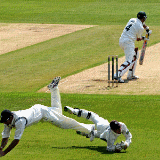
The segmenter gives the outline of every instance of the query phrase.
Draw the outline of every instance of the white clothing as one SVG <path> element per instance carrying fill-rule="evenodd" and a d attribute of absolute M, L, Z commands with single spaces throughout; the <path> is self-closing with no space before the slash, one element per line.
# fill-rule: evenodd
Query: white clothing
<path fill-rule="evenodd" d="M 101 133 L 100 138 L 101 139 L 106 141 L 107 143 L 107 150 L 110 151 L 115 151 L 115 147 L 114 143 L 116 140 L 121 134 L 118 134 L 111 130 L 110 126 L 109 126 L 103 131 L 105 132 Z M 128 148 L 131 142 L 132 135 L 131 134 L 124 123 L 120 122 L 119 122 L 121 126 L 121 133 L 125 136 L 126 140 L 125 142 L 127 145 Z"/>
<path fill-rule="evenodd" d="M 134 62 L 134 56 L 136 55 L 135 48 L 135 41 L 137 38 L 141 38 L 142 34 L 144 30 L 143 23 L 137 18 L 131 18 L 125 27 L 123 31 L 119 40 L 119 44 L 122 49 L 124 50 L 125 56 L 125 61 L 121 66 L 118 72 L 118 77 L 122 77 L 126 72 L 134 66 L 134 71 L 135 73 L 136 64 L 135 64 L 138 58 L 138 56 L 136 56 L 137 58 Z M 132 74 L 134 74 L 133 72 Z"/>
<path fill-rule="evenodd" d="M 137 18 L 131 18 L 125 27 L 121 35 L 120 40 L 132 42 L 134 43 L 137 38 L 141 38 L 142 34 L 144 30 L 143 23 Z"/>
<path fill-rule="evenodd" d="M 92 121 L 95 125 L 95 129 L 96 129 L 94 133 L 96 138 L 99 138 L 107 142 L 107 150 L 110 151 L 115 151 L 115 147 L 114 143 L 116 140 L 118 136 L 119 138 L 120 134 L 118 134 L 112 131 L 110 127 L 110 123 L 105 119 L 101 117 L 97 114 L 93 112 L 88 111 L 83 109 L 80 109 L 81 113 L 81 116 L 84 118 L 88 117 L 88 112 L 90 115 L 89 120 Z M 131 142 L 132 135 L 129 131 L 124 123 L 120 122 L 119 122 L 121 126 L 121 133 L 125 136 L 126 140 L 127 141 L 125 141 L 128 147 L 129 147 L 129 146 Z M 73 113 L 77 113 L 78 115 L 78 112 L 74 112 L 78 109 L 74 109 L 73 112 Z"/>
<path fill-rule="evenodd" d="M 8 126 L 4 124 L 4 129 L 2 133 L 2 138 L 7 138 L 10 136 L 10 132 L 12 128 L 16 128 L 14 139 L 21 139 L 21 137 L 23 133 L 25 128 L 32 125 L 32 124 L 37 123 L 42 119 L 45 121 L 48 121 L 57 126 L 64 129 L 73 129 L 78 130 L 84 132 L 90 132 L 91 130 L 91 125 L 80 123 L 75 120 L 62 115 L 62 108 L 61 103 L 60 96 L 59 92 L 58 87 L 54 87 L 56 88 L 50 90 L 51 92 L 51 106 L 53 107 L 49 107 L 39 104 L 37 104 L 28 109 L 24 110 L 16 111 L 12 112 L 13 114 L 13 119 L 11 125 Z"/>
<path fill-rule="evenodd" d="M 135 50 L 134 52 L 135 46 L 136 45 L 132 42 L 126 41 L 126 38 L 124 41 L 120 39 L 119 43 L 120 47 L 124 50 L 125 55 L 125 59 L 126 63 L 128 61 L 130 64 L 132 62 L 133 58 L 134 54 L 135 56 Z"/>
<path fill-rule="evenodd" d="M 128 78 L 135 76 L 135 72 L 137 64 L 137 61 L 139 57 L 139 52 L 138 50 L 135 56 L 137 56 L 133 58 L 133 62 L 132 65 L 130 65 L 129 71 L 127 77 Z M 135 58 L 135 59 L 134 60 L 134 58 Z"/>

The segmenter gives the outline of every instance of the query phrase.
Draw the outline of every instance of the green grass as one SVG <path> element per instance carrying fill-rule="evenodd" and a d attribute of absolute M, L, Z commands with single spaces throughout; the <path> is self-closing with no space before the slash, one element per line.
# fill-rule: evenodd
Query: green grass
<path fill-rule="evenodd" d="M 100 24 L 104 25 L 108 24 L 117 25 L 121 25 L 127 22 L 131 17 L 135 17 L 139 11 L 143 10 L 147 13 L 148 17 L 148 21 L 149 25 L 160 25 L 159 19 L 160 9 L 160 0 L 140 0 L 142 1 L 136 0 L 133 1 L 129 0 L 114 0 L 110 1 L 102 0 L 101 1 L 97 0 L 43 0 L 26 0 L 28 1 L 20 0 L 15 1 L 11 0 L 6 1 L 0 0 L 0 6 L 1 8 L 0 13 L 1 17 L 0 22 L 15 23 L 15 22 L 22 23 L 52 23 L 75 24 L 96 24 L 100 25 Z"/>
<path fill-rule="evenodd" d="M 160 35 L 157 17 L 159 14 L 159 8 L 158 1 L 138 1 L 136 0 L 131 6 L 131 1 L 121 1 L 115 0 L 110 2 L 102 0 L 102 1 L 89 0 L 77 1 L 79 0 L 69 1 L 64 0 L 58 1 L 53 1 L 49 0 L 45 1 L 32 1 L 30 0 L 26 1 L 22 0 L 12 1 L 6 1 L 0 0 L 1 9 L 0 12 L 1 17 L 0 22 L 9 22 L 40 23 L 44 20 L 46 21 L 42 23 L 62 23 L 69 24 L 67 23 L 78 24 L 98 24 L 99 26 L 70 34 L 28 47 L 6 54 L 0 56 L 1 65 L 0 70 L 0 92 L 23 92 L 27 91 L 34 92 L 48 84 L 53 77 L 59 75 L 63 78 L 67 76 L 81 71 L 85 69 L 105 63 L 108 55 L 119 55 L 119 57 L 124 55 L 123 51 L 119 48 L 118 40 L 126 23 L 130 17 L 134 17 L 141 8 L 145 8 L 146 12 L 148 11 L 148 15 L 147 24 L 152 25 L 150 27 L 153 31 L 148 44 L 151 45 L 158 43 Z M 141 48 L 143 42 L 140 42 L 135 45 Z M 136 4 L 136 10 L 132 10 Z M 56 19 L 52 19 L 53 16 Z M 56 16 L 52 15 L 56 14 Z"/>
<path fill-rule="evenodd" d="M 108 55 L 117 55 L 121 56 L 124 55 L 123 51 L 119 46 L 119 38 L 124 27 L 125 26 L 110 26 L 96 26 L 92 28 L 80 31 L 47 41 L 28 47 L 5 54 L 0 56 L 1 65 L 0 72 L 0 92 L 24 92 L 26 91 L 35 92 L 49 83 L 53 77 L 58 76 L 65 77 L 72 74 L 79 72 L 85 69 L 105 63 Z M 153 29 L 153 33 L 150 38 L 151 39 L 148 43 L 150 46 L 158 42 L 160 36 L 159 27 L 152 26 L 149 28 Z M 143 42 L 140 42 L 135 45 L 141 48 Z"/>
<path fill-rule="evenodd" d="M 83 70 L 106 62 L 107 55 L 112 54 L 122 56 L 123 52 L 118 45 L 118 40 L 124 27 L 130 18 L 135 17 L 138 12 L 142 10 L 146 12 L 148 17 L 146 24 L 150 26 L 153 31 L 148 44 L 151 45 L 158 43 L 160 35 L 159 28 L 160 0 L 114 0 L 110 1 L 102 0 L 101 1 L 95 0 L 41 0 L 0 0 L 0 23 L 34 23 L 89 24 L 98 26 L 80 31 L 28 47 L 12 52 L 0 56 L 0 112 L 4 109 L 19 110 L 28 108 L 35 104 L 39 103 L 50 106 L 50 94 L 40 93 L 34 93 L 39 89 L 49 83 L 53 77 L 59 75 L 65 77 Z M 11 159 L 22 160 L 38 160 L 63 159 L 67 160 L 74 159 L 108 159 L 112 160 L 119 159 L 136 160 L 151 159 L 158 160 L 160 155 L 159 140 L 159 132 L 160 96 L 149 96 L 95 95 L 62 94 L 62 102 L 63 106 L 68 105 L 94 111 L 103 117 L 109 120 L 116 119 L 125 123 L 130 130 L 133 136 L 131 145 L 125 153 L 117 154 L 110 154 L 106 153 L 106 143 L 96 138 L 91 144 L 89 139 L 76 135 L 74 130 L 62 130 L 48 123 L 39 123 L 30 127 L 26 128 L 21 140 L 14 150 L 2 158 L 5 160 Z M 64 113 L 67 116 L 74 118 L 80 122 L 89 123 L 89 121 Z M 13 141 L 14 135 L 13 130 L 9 142 Z M 142 42 L 135 44 L 141 48 Z M 3 131 L 3 126 L 1 123 L 0 130 Z M 123 140 L 122 135 L 118 140 Z"/>
<path fill-rule="evenodd" d="M 92 110 L 110 121 L 114 119 L 118 120 L 125 123 L 132 134 L 132 142 L 133 142 L 125 153 L 117 154 L 110 154 L 106 153 L 106 143 L 100 140 L 101 139 L 96 139 L 92 142 L 85 138 L 78 135 L 72 130 L 63 130 L 54 126 L 49 123 L 45 122 L 45 123 L 40 122 L 37 124 L 29 127 L 25 129 L 24 133 L 20 142 L 13 151 L 12 151 L 3 159 L 15 159 L 19 160 L 23 159 L 27 160 L 32 159 L 40 160 L 43 159 L 63 159 L 67 160 L 72 159 L 125 159 L 132 160 L 137 159 L 141 160 L 146 159 L 158 159 L 160 151 L 159 144 L 159 134 L 160 130 L 159 125 L 159 120 L 160 108 L 159 110 L 160 102 L 160 96 L 125 96 L 117 95 L 119 96 L 111 95 L 89 95 L 67 94 L 61 94 L 62 102 L 62 106 L 69 105 L 75 107 L 84 108 L 88 110 Z M 36 103 L 40 103 L 44 105 L 50 106 L 50 94 L 36 93 L 1 93 L 0 96 L 2 97 L 0 102 L 1 112 L 7 105 L 10 110 L 26 109 L 30 107 Z M 86 120 L 64 112 L 64 115 L 74 118 L 78 121 L 85 123 L 92 123 Z M 14 131 L 13 129 L 9 143 L 13 140 L 14 135 Z M 120 136 L 117 141 L 124 140 L 124 136 Z M 0 129 L 2 130 L 3 125 L 0 125 Z"/>

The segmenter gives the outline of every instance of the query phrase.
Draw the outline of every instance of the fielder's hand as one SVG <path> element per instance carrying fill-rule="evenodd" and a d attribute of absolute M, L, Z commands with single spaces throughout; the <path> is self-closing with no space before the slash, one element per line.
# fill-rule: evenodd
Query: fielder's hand
<path fill-rule="evenodd" d="M 123 141 L 122 140 L 120 144 L 122 148 L 122 149 L 126 150 L 127 148 L 127 143 Z"/>
<path fill-rule="evenodd" d="M 0 152 L 0 157 L 4 156 L 5 154 L 1 149 Z"/>
<path fill-rule="evenodd" d="M 117 143 L 115 147 L 115 151 L 118 152 L 119 152 L 123 149 L 122 148 L 120 143 Z"/>

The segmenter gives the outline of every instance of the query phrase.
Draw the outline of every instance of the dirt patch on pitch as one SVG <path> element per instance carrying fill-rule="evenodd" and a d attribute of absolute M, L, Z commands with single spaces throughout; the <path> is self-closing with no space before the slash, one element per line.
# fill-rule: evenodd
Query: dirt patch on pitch
<path fill-rule="evenodd" d="M 71 93 L 92 94 L 119 94 L 128 95 L 126 94 L 135 95 L 160 95 L 160 44 L 156 44 L 156 45 L 147 48 L 145 57 L 143 65 L 137 65 L 136 75 L 141 79 L 129 81 L 126 83 L 122 84 L 118 84 L 118 87 L 110 89 L 107 86 L 108 67 L 108 63 L 89 69 L 83 71 L 77 74 L 68 77 L 61 80 L 59 86 L 60 92 L 63 93 Z M 119 66 L 124 62 L 125 58 L 123 58 L 125 57 L 119 58 Z M 39 92 L 48 92 L 48 91 L 47 87 L 42 88 Z M 127 76 L 122 77 L 125 79 L 126 77 Z"/>
<path fill-rule="evenodd" d="M 93 27 L 92 25 L 75 25 L 55 24 L 32 24 L 16 23 L 18 24 L 12 23 L 0 23 L 0 54 L 3 54 L 12 51 L 28 46 L 41 42 L 54 38 L 67 34 L 80 30 L 88 28 Z"/>
<path fill-rule="evenodd" d="M 92 94 L 121 94 L 125 95 L 129 94 L 134 95 L 160 95 L 160 43 L 155 45 L 147 48 L 145 57 L 143 65 L 137 65 L 136 74 L 141 79 L 129 81 L 126 83 L 122 84 L 118 84 L 118 87 L 110 89 L 107 87 L 108 67 L 108 63 L 89 69 L 83 71 L 77 74 L 68 77 L 61 80 L 59 84 L 59 88 L 61 93 L 71 93 Z M 119 58 L 119 66 L 124 62 L 125 58 L 123 58 L 125 57 Z M 39 91 L 40 92 L 49 92 L 46 86 Z M 127 75 L 123 77 L 125 80 Z"/>
<path fill-rule="evenodd" d="M 144 63 L 141 67 L 140 65 L 137 66 L 136 75 L 140 77 L 140 79 L 133 81 L 128 81 L 128 83 L 120 84 L 117 88 L 107 89 L 108 64 L 107 63 L 84 71 L 61 80 L 59 85 L 60 93 L 70 93 L 93 94 L 128 94 L 137 95 L 141 94 L 160 95 L 160 43 L 148 48 L 147 47 Z M 2 54 L 22 48 L 28 46 L 54 38 L 67 34 L 80 30 L 87 28 L 94 27 L 90 25 L 78 25 L 44 24 L 10 24 L 0 23 L 0 54 Z M 48 92 L 47 86 L 38 91 L 41 92 Z M 124 61 L 124 57 L 119 59 L 119 67 Z M 59 76 L 61 75 L 56 75 Z M 125 78 L 127 77 L 122 77 Z"/>

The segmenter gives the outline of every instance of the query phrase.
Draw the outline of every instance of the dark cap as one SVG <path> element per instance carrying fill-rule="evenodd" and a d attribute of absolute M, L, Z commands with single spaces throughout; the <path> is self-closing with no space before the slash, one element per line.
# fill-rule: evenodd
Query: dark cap
<path fill-rule="evenodd" d="M 137 18 L 140 19 L 145 18 L 146 20 L 147 16 L 146 13 L 142 11 L 140 11 L 139 13 L 138 11 Z"/>
<path fill-rule="evenodd" d="M 11 115 L 12 117 L 12 112 L 9 110 L 3 110 L 1 113 L 1 118 L 0 123 L 3 123 L 7 121 L 10 117 Z"/>
<path fill-rule="evenodd" d="M 113 119 L 110 123 L 110 126 L 112 130 L 119 129 L 121 127 L 118 121 L 114 120 Z"/>

